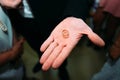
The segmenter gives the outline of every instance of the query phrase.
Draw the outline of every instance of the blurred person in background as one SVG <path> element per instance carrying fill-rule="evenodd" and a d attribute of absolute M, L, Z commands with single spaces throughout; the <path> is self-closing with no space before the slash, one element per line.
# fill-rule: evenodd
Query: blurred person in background
<path fill-rule="evenodd" d="M 24 74 L 24 68 L 21 58 L 20 58 L 22 54 L 23 44 L 24 40 L 23 38 L 19 39 L 17 37 L 15 32 L 12 28 L 12 27 L 11 23 L 7 14 L 7 12 L 6 8 L 14 8 L 22 1 L 18 0 L 15 1 L 11 0 L 0 0 L 0 5 L 1 3 L 0 8 L 0 80 L 23 80 Z"/>
<path fill-rule="evenodd" d="M 118 80 L 120 79 L 119 75 L 120 75 L 120 48 L 119 44 L 120 46 L 120 33 L 119 29 L 120 23 L 120 1 L 118 0 L 100 0 L 100 3 L 96 13 L 95 12 L 94 19 L 94 29 L 92 29 L 104 39 L 106 44 L 105 49 L 107 52 L 107 60 L 100 71 L 96 74 L 93 76 L 92 80 Z"/>

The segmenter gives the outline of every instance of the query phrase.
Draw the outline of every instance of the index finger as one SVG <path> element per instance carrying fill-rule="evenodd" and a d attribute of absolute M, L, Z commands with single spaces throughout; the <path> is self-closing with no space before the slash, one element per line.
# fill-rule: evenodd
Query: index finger
<path fill-rule="evenodd" d="M 52 36 L 51 36 L 49 37 L 48 38 L 42 45 L 41 44 L 40 51 L 44 52 L 53 41 L 54 41 Z"/>

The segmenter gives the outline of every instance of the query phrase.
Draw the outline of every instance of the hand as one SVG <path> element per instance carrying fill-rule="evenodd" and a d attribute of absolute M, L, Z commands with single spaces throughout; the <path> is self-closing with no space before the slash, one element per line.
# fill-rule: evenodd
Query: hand
<path fill-rule="evenodd" d="M 55 29 L 53 30 L 51 34 L 48 38 L 42 45 L 40 49 L 44 53 L 41 58 L 40 61 L 41 64 L 43 64 L 42 68 L 43 70 L 47 70 L 51 67 L 54 68 L 58 68 L 69 55 L 72 50 L 76 45 L 83 35 L 87 35 L 90 40 L 95 44 L 99 46 L 104 46 L 105 44 L 103 40 L 89 28 L 89 26 L 84 23 L 81 19 L 79 19 L 72 17 L 68 17 L 70 18 L 67 18 L 61 22 L 61 23 L 57 25 Z"/>
<path fill-rule="evenodd" d="M 18 56 L 22 55 L 23 46 L 24 40 L 25 42 L 24 38 L 22 38 L 14 44 L 11 50 L 12 51 L 11 54 L 11 60 L 18 58 Z"/>
<path fill-rule="evenodd" d="M 22 0 L 0 0 L 0 4 L 5 7 L 10 8 L 14 8 L 19 7 L 20 3 L 21 5 Z"/>

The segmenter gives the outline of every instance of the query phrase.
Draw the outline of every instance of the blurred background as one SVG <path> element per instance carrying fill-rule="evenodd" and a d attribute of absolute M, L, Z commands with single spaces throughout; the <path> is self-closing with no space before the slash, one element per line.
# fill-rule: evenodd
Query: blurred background
<path fill-rule="evenodd" d="M 105 51 L 103 50 L 96 50 L 91 47 L 90 47 L 87 45 L 88 39 L 85 38 L 87 37 L 83 37 L 81 40 L 72 52 L 68 58 L 68 62 L 67 69 L 69 73 L 70 80 L 90 80 L 93 75 L 98 72 L 103 65 L 105 61 Z M 26 71 L 26 75 L 27 79 L 25 80 L 58 80 L 57 70 L 50 69 L 50 70 L 46 72 L 40 71 L 36 73 L 33 73 L 32 70 L 34 66 L 37 62 L 37 60 L 39 60 L 35 51 L 29 46 L 27 42 L 25 42 L 24 47 L 24 53 L 22 57 L 23 60 L 25 65 Z"/>

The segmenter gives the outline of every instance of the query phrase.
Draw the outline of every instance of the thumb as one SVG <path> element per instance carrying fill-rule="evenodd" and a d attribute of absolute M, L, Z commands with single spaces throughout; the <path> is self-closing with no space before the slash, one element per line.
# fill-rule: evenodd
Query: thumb
<path fill-rule="evenodd" d="M 96 45 L 100 47 L 104 46 L 105 44 L 105 42 L 101 39 L 103 38 L 101 38 L 95 33 L 91 31 L 88 35 L 87 33 L 89 39 Z"/>

